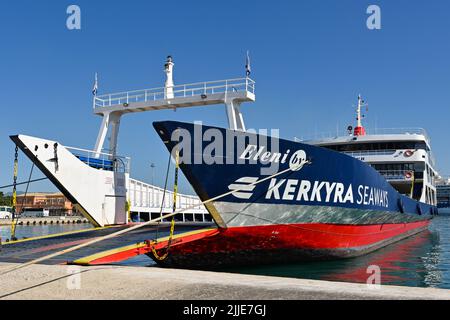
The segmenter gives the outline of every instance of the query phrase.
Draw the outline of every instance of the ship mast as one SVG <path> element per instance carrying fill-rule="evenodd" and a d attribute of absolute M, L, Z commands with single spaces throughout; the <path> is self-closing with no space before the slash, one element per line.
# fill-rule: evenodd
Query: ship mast
<path fill-rule="evenodd" d="M 362 125 L 362 118 L 361 109 L 365 104 L 364 105 L 365 101 L 362 99 L 361 95 L 358 95 L 358 99 L 357 110 L 356 109 L 357 115 L 357 125 L 354 130 L 354 135 L 357 136 L 362 136 L 366 135 L 366 133 L 365 129 Z"/>
<path fill-rule="evenodd" d="M 169 57 L 168 55 L 166 63 L 164 67 L 164 72 L 166 73 L 165 92 L 165 99 L 170 99 L 174 98 L 174 94 L 173 89 L 174 85 L 173 78 L 173 65 L 174 67 L 173 59 L 170 55 Z"/>
<path fill-rule="evenodd" d="M 103 117 L 94 150 L 96 159 L 100 157 L 108 132 L 110 132 L 109 151 L 112 159 L 116 158 L 119 127 L 121 118 L 124 114 L 151 111 L 164 110 L 202 106 L 210 106 L 224 103 L 230 130 L 245 131 L 244 119 L 240 109 L 242 102 L 255 102 L 255 82 L 249 78 L 250 70 L 249 59 L 246 68 L 246 78 L 240 78 L 178 85 L 174 84 L 173 76 L 174 70 L 174 62 L 172 56 L 168 56 L 164 65 L 164 71 L 166 75 L 164 88 L 155 88 L 107 94 L 97 95 L 97 86 L 95 86 L 93 105 L 94 113 Z"/>

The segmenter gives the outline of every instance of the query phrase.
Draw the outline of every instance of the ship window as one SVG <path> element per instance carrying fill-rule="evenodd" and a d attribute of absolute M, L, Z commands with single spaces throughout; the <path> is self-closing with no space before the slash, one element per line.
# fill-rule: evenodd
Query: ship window
<path fill-rule="evenodd" d="M 349 144 L 335 145 L 323 146 L 336 151 L 345 152 L 363 151 L 382 150 L 388 150 L 411 149 L 422 149 L 429 150 L 425 142 L 403 141 L 396 142 L 392 142 L 360 143 L 355 143 Z"/>
<path fill-rule="evenodd" d="M 393 163 L 389 164 L 372 164 L 372 167 L 377 170 L 394 170 L 403 171 L 410 170 L 414 170 L 414 164 L 412 163 Z"/>

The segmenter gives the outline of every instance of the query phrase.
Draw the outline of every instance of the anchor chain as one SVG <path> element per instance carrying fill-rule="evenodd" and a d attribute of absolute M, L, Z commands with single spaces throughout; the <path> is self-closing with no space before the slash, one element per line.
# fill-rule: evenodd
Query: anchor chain
<path fill-rule="evenodd" d="M 12 213 L 11 234 L 11 240 L 15 240 L 16 221 L 15 216 L 16 216 L 17 196 L 17 186 L 18 166 L 18 146 L 16 145 L 15 149 L 14 160 L 13 181 L 12 205 Z"/>

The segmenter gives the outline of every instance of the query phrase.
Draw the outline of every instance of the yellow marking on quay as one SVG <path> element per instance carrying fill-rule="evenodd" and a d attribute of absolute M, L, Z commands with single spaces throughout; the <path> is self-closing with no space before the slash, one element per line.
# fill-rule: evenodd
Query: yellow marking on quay
<path fill-rule="evenodd" d="M 72 264 L 83 265 L 89 265 L 93 261 L 125 251 L 143 248 L 149 244 L 146 242 L 141 242 L 134 244 L 125 246 L 100 252 L 89 256 L 83 257 L 73 261 Z M 201 229 L 179 234 L 173 236 L 173 240 L 177 239 L 181 237 L 188 236 L 212 230 L 216 230 L 216 228 L 208 228 L 206 229 Z M 159 242 L 163 242 L 168 240 L 171 236 L 167 236 L 160 239 L 159 238 Z M 157 242 L 153 241 L 152 240 L 151 245 L 153 245 Z"/>
<path fill-rule="evenodd" d="M 64 232 L 60 233 L 46 235 L 33 237 L 14 241 L 6 242 L 2 243 L 2 245 L 14 244 L 19 243 L 37 240 L 44 239 L 61 236 L 73 234 L 82 233 L 92 231 L 101 230 L 111 228 L 115 226 L 104 226 L 106 227 L 102 227 L 87 229 L 77 230 Z"/>

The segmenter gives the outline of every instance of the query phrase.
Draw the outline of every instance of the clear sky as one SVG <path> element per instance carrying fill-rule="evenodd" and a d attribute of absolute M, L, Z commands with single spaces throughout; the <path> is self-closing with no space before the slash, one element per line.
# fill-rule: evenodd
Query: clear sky
<path fill-rule="evenodd" d="M 450 174 L 449 127 L 450 123 L 450 2 L 446 0 L 415 1 L 407 0 L 384 1 L 345 0 L 247 1 L 238 0 L 216 1 L 157 1 L 17 0 L 0 2 L 0 118 L 0 186 L 12 182 L 14 145 L 7 136 L 20 133 L 56 140 L 65 145 L 93 149 L 101 118 L 92 114 L 92 89 L 94 73 L 99 72 L 99 94 L 112 92 L 163 86 L 164 81 L 163 64 L 168 53 L 175 58 L 175 84 L 240 77 L 245 75 L 245 51 L 250 50 L 252 62 L 252 76 L 256 81 L 257 103 L 243 105 L 247 128 L 280 128 L 282 137 L 291 138 L 323 131 L 333 131 L 355 123 L 354 106 L 360 92 L 369 104 L 366 127 L 423 127 L 430 133 L 439 169 L 444 173 Z M 132 174 L 134 178 L 151 181 L 150 162 L 156 163 L 155 180 L 158 185 L 163 183 L 167 152 L 151 126 L 152 121 L 169 119 L 185 121 L 201 120 L 208 124 L 226 126 L 224 106 L 125 115 L 122 119 L 118 153 L 132 157 Z M 381 30 L 369 30 L 366 26 L 366 9 L 371 3 L 381 7 Z M 68 30 L 66 26 L 67 8 L 71 3 L 81 7 L 81 30 Z M 21 154 L 19 180 L 25 180 L 29 172 L 29 161 Z M 55 190 L 46 182 L 32 186 L 33 191 Z M 34 178 L 43 175 L 36 171 Z M 190 189 L 184 184 L 182 190 Z"/>

